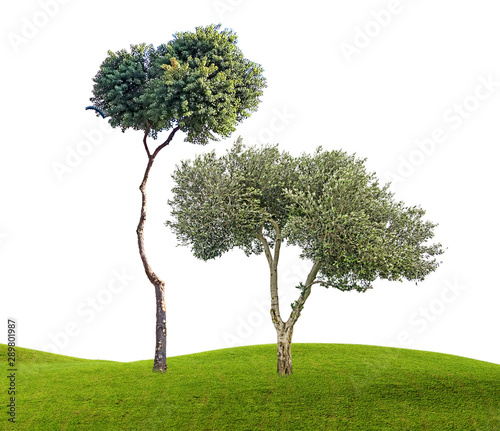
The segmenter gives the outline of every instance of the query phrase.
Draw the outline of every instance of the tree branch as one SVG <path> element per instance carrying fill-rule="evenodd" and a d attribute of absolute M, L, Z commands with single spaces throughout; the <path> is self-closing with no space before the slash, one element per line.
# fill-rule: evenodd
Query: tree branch
<path fill-rule="evenodd" d="M 264 250 L 270 269 L 272 269 L 273 263 L 273 259 L 271 251 L 268 243 L 262 232 L 264 227 L 260 226 L 259 230 L 255 233 L 256 238 L 260 240 L 264 247 Z"/>
<path fill-rule="evenodd" d="M 178 126 L 174 128 L 168 137 L 165 142 L 164 142 L 159 146 L 158 146 L 154 152 L 151 157 L 153 158 L 157 157 L 156 156 L 161 150 L 162 149 L 170 143 L 175 133 L 181 128 Z"/>
<path fill-rule="evenodd" d="M 318 283 L 322 284 L 327 287 L 331 286 L 331 285 L 324 281 L 320 280 L 317 280 L 305 286 L 307 288 L 313 285 L 313 284 L 317 284 Z"/>
<path fill-rule="evenodd" d="M 266 257 L 268 261 L 270 272 L 270 285 L 271 307 L 270 313 L 274 325 L 277 331 L 283 330 L 284 323 L 280 315 L 278 289 L 278 279 L 277 264 L 279 256 L 279 244 L 277 243 L 274 252 L 275 258 L 273 258 L 268 242 L 262 233 L 263 227 L 261 226 L 255 235 L 263 244 Z"/>
<path fill-rule="evenodd" d="M 147 123 L 147 128 L 146 128 L 143 140 L 143 143 L 149 159 L 150 157 L 151 159 L 151 154 L 148 147 L 147 142 L 147 137 L 149 133 L 150 129 L 150 126 L 148 121 Z"/>
<path fill-rule="evenodd" d="M 319 271 L 321 265 L 319 261 L 315 261 L 307 277 L 305 287 L 301 293 L 299 299 L 295 303 L 295 305 L 286 324 L 287 327 L 293 327 L 296 322 L 300 316 L 302 310 L 303 310 L 305 303 L 311 292 L 312 285 L 316 283 L 324 283 L 321 281 L 314 281 Z"/>
<path fill-rule="evenodd" d="M 281 230 L 277 222 L 271 219 L 270 222 L 274 228 L 276 233 L 276 238 L 274 252 L 274 262 L 277 268 L 278 263 L 281 245 L 282 243 Z"/>

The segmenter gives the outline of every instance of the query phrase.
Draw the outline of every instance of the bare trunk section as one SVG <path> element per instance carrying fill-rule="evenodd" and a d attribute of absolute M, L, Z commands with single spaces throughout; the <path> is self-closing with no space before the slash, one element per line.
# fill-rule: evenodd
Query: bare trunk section
<path fill-rule="evenodd" d="M 167 370 L 166 357 L 166 319 L 165 296 L 165 289 L 163 281 L 161 285 L 155 285 L 156 307 L 156 343 L 154 361 L 153 371 L 165 372 Z"/>
<path fill-rule="evenodd" d="M 292 341 L 293 327 L 282 330 L 277 330 L 277 373 L 282 376 L 288 375 L 292 374 L 292 364 L 291 347 Z"/>
<path fill-rule="evenodd" d="M 145 133 L 143 141 L 148 157 L 148 163 L 144 175 L 143 180 L 139 188 L 142 196 L 142 202 L 140 220 L 136 232 L 137 232 L 139 252 L 146 274 L 148 278 L 155 288 L 156 308 L 156 341 L 153 371 L 165 372 L 167 370 L 166 357 L 166 315 L 165 292 L 165 284 L 154 272 L 149 264 L 145 251 L 144 242 L 144 229 L 146 218 L 147 199 L 146 192 L 146 186 L 150 171 L 156 156 L 160 150 L 169 144 L 179 127 L 174 128 L 167 140 L 156 149 L 152 155 L 149 150 L 146 141 L 149 131 L 149 126 Z"/>

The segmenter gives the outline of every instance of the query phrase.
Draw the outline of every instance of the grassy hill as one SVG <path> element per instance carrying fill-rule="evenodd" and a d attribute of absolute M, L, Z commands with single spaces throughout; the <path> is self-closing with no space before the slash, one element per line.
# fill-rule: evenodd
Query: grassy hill
<path fill-rule="evenodd" d="M 500 430 L 500 365 L 449 355 L 410 350 L 357 345 L 313 344 L 296 344 L 292 347 L 294 374 L 284 378 L 275 373 L 275 345 L 264 345 L 227 349 L 169 358 L 167 374 L 151 373 L 153 360 L 128 363 L 77 359 L 17 347 L 17 392 L 16 396 L 17 424 L 12 428 L 7 420 L 6 406 L 1 416 L 0 429 L 37 430 L 306 430 Z M 0 360 L 6 365 L 6 345 L 0 345 Z M 7 398 L 4 376 L 2 381 L 2 406 Z"/>

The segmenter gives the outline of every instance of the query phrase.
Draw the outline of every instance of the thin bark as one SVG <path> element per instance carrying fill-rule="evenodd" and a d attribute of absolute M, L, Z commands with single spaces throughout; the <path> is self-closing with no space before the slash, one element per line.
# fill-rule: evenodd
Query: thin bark
<path fill-rule="evenodd" d="M 165 142 L 164 142 L 159 146 L 156 149 L 151 157 L 155 158 L 158 153 L 166 146 L 170 143 L 175 133 L 181 128 L 178 126 L 174 128 Z"/>
<path fill-rule="evenodd" d="M 137 230 L 139 252 L 144 268 L 146 275 L 155 288 L 156 306 L 156 342 L 153 371 L 159 371 L 163 372 L 167 370 L 166 357 L 166 317 L 165 294 L 165 284 L 156 274 L 152 269 L 147 258 L 144 245 L 144 227 L 146 219 L 147 198 L 146 191 L 146 186 L 150 171 L 156 156 L 162 148 L 169 144 L 179 127 L 174 128 L 165 142 L 158 147 L 151 156 L 146 140 L 150 129 L 148 125 L 145 133 L 143 141 L 148 157 L 148 163 L 144 175 L 143 180 L 139 188 L 141 192 L 142 198 L 141 214 Z"/>
<path fill-rule="evenodd" d="M 275 230 L 276 234 L 276 238 L 274 252 L 274 260 L 276 267 L 277 267 L 279 259 L 281 246 L 282 242 L 281 230 L 279 226 L 275 221 L 271 219 L 271 223 Z"/>
<path fill-rule="evenodd" d="M 262 225 L 255 234 L 256 238 L 260 240 L 264 247 L 264 249 L 265 255 L 268 261 L 269 266 L 271 267 L 273 260 L 272 254 L 268 243 L 266 239 L 263 235 L 263 230 Z"/>
<path fill-rule="evenodd" d="M 146 152 L 148 156 L 148 158 L 151 158 L 151 154 L 147 144 L 147 137 L 150 131 L 150 126 L 148 121 L 147 123 L 147 127 L 145 131 L 144 137 L 143 138 L 143 142 Z"/>
<path fill-rule="evenodd" d="M 311 292 L 312 286 L 315 282 L 315 279 L 319 271 L 320 267 L 320 262 L 314 262 L 313 266 L 310 271 L 307 277 L 304 290 L 301 294 L 298 300 L 296 301 L 295 306 L 287 322 L 287 325 L 293 326 L 299 318 L 302 311 L 304 307 L 305 303 Z"/>
<path fill-rule="evenodd" d="M 264 251 L 268 262 L 270 273 L 270 285 L 271 307 L 270 312 L 273 324 L 278 332 L 284 328 L 284 323 L 280 315 L 278 289 L 278 280 L 277 263 L 279 259 L 279 245 L 274 251 L 274 258 L 267 240 L 262 233 L 262 226 L 256 234 L 256 237 L 261 241 L 264 247 Z M 281 244 L 281 238 L 279 242 Z"/>

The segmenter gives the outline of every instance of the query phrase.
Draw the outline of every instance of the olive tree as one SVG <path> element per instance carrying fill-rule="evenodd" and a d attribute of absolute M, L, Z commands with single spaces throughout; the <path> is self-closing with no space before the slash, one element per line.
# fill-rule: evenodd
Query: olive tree
<path fill-rule="evenodd" d="M 340 151 L 325 151 L 320 147 L 313 155 L 305 154 L 295 158 L 286 152 L 280 152 L 277 146 L 253 147 L 246 149 L 239 139 L 224 156 L 218 158 L 214 152 L 196 157 L 194 161 L 184 161 L 175 168 L 171 218 L 166 223 L 175 233 L 179 243 L 190 247 L 195 257 L 206 260 L 215 258 L 236 247 L 241 248 L 247 255 L 264 253 L 270 273 L 271 319 L 277 333 L 277 370 L 280 375 L 292 374 L 291 341 L 294 327 L 315 284 L 346 291 L 366 292 L 376 279 L 421 281 L 439 265 L 435 257 L 444 252 L 440 244 L 430 244 L 435 224 L 424 220 L 425 211 L 417 206 L 408 207 L 402 202 L 394 200 L 388 184 L 380 185 L 375 174 L 366 172 L 364 160 Z M 281 246 L 285 243 L 300 247 L 302 259 L 309 261 L 311 265 L 308 276 L 297 286 L 299 293 L 286 322 L 281 314 L 278 292 L 278 267 Z"/>
<path fill-rule="evenodd" d="M 137 234 L 139 251 L 146 274 L 155 289 L 156 303 L 156 344 L 153 370 L 163 371 L 167 370 L 166 359 L 166 330 L 165 283 L 158 277 L 149 264 L 144 247 L 144 227 L 146 219 L 146 186 L 151 168 L 160 151 L 170 143 L 177 132 L 184 132 L 186 142 L 204 145 L 210 141 L 230 136 L 239 122 L 248 117 L 256 110 L 262 92 L 266 85 L 261 66 L 246 59 L 237 45 L 237 36 L 232 30 L 220 30 L 220 26 L 199 27 L 193 32 L 177 32 L 171 41 L 156 47 L 144 44 L 131 45 L 129 50 L 114 52 L 108 51 L 108 55 L 101 65 L 94 79 L 92 103 L 95 111 L 108 118 L 111 126 L 126 129 L 143 131 L 142 143 L 146 154 L 146 167 L 140 187 L 142 202 Z M 150 141 L 158 139 L 160 132 L 168 132 L 168 136 L 153 149 Z"/>

